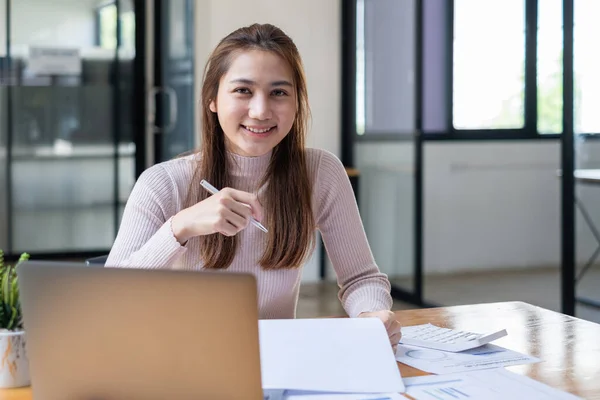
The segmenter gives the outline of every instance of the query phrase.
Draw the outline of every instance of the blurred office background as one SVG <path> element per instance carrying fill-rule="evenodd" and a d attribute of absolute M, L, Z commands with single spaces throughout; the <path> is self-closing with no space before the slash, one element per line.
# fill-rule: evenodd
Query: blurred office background
<path fill-rule="evenodd" d="M 600 166 L 600 56 L 594 43 L 600 35 L 600 3 L 595 0 L 123 0 L 0 0 L 0 248 L 14 257 L 24 250 L 39 258 L 80 259 L 108 252 L 116 234 L 123 206 L 138 175 L 149 166 L 198 146 L 198 96 L 203 65 L 218 40 L 234 29 L 255 22 L 271 22 L 283 28 L 297 43 L 306 67 L 313 118 L 308 146 L 329 149 L 359 173 L 356 194 L 365 228 L 377 262 L 394 284 L 395 308 L 519 300 L 600 322 L 600 266 L 595 258 L 600 241 L 595 225 L 600 223 L 600 178 L 562 182 L 562 170 L 568 171 L 563 131 L 571 137 L 573 168 L 591 173 Z M 333 271 L 319 247 L 304 269 L 299 316 L 340 314 Z M 572 263 L 562 232 L 570 232 L 575 255 Z"/>

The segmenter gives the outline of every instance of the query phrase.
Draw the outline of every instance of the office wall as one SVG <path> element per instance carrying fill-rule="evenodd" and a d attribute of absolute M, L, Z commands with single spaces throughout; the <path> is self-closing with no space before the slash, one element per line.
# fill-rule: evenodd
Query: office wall
<path fill-rule="evenodd" d="M 341 39 L 340 34 L 341 5 L 339 0 L 255 0 L 251 1 L 239 0 L 196 0 L 196 76 L 200 77 L 209 54 L 221 38 L 237 28 L 255 23 L 271 23 L 277 25 L 293 38 L 302 55 L 308 82 L 309 97 L 312 113 L 312 126 L 307 142 L 310 147 L 324 148 L 340 156 L 340 97 L 341 93 L 340 82 Z M 305 268 L 303 276 L 304 281 L 316 280 L 318 276 L 318 250 Z M 201 79 L 197 79 L 197 92 L 199 92 Z"/>
<path fill-rule="evenodd" d="M 424 190 L 425 234 L 424 264 L 427 272 L 446 272 L 503 268 L 516 268 L 558 265 L 560 260 L 560 182 L 556 175 L 560 165 L 560 149 L 558 141 L 546 142 L 521 142 L 456 143 L 428 143 L 425 148 Z"/>

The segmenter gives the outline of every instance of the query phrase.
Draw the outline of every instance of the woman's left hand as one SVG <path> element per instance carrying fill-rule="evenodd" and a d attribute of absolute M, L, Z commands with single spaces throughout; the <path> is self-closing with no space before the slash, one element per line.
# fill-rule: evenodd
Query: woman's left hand
<path fill-rule="evenodd" d="M 367 318 L 371 317 L 379 318 L 383 323 L 385 327 L 389 337 L 390 343 L 392 346 L 395 355 L 398 344 L 401 338 L 401 326 L 395 315 L 392 311 L 386 310 L 371 312 L 365 312 L 361 313 L 358 317 L 363 318 Z"/>

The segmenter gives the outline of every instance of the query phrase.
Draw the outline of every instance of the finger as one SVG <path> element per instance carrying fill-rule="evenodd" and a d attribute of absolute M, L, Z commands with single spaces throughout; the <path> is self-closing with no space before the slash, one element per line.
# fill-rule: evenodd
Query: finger
<path fill-rule="evenodd" d="M 227 222 L 235 227 L 237 231 L 244 229 L 248 225 L 249 221 L 249 217 L 240 215 L 230 209 L 226 206 L 221 206 L 223 207 L 219 209 L 218 213 L 221 223 L 226 221 Z"/>
<path fill-rule="evenodd" d="M 398 345 L 396 344 L 394 345 L 392 345 L 392 347 L 394 354 L 396 354 Z"/>
<path fill-rule="evenodd" d="M 400 332 L 396 333 L 395 333 L 390 336 L 390 342 L 393 344 L 397 344 L 399 343 L 402 336 Z"/>
<path fill-rule="evenodd" d="M 255 194 L 242 191 L 230 188 L 226 188 L 227 192 L 226 193 L 228 194 L 235 200 L 250 206 L 254 218 L 260 221 L 263 217 L 263 208 L 258 199 L 258 196 Z"/>
<path fill-rule="evenodd" d="M 228 210 L 224 210 L 219 213 L 218 219 L 215 223 L 214 230 L 219 232 L 227 236 L 232 236 L 236 234 L 243 229 L 245 223 L 243 219 L 240 221 L 240 217 L 236 214 Z"/>
<path fill-rule="evenodd" d="M 218 232 L 226 236 L 232 236 L 236 235 L 239 231 L 239 229 L 227 221 L 223 220 L 218 223 L 216 228 L 214 229 Z"/>
<path fill-rule="evenodd" d="M 252 211 L 249 206 L 236 200 L 232 198 L 223 198 L 220 203 L 229 209 L 246 220 L 250 221 L 249 220 L 252 215 Z"/>
<path fill-rule="evenodd" d="M 388 329 L 388 332 L 393 333 L 400 332 L 401 330 L 401 324 L 396 320 L 394 320 L 390 325 Z"/>
<path fill-rule="evenodd" d="M 386 311 L 383 315 L 384 320 L 386 328 L 388 328 L 392 327 L 395 322 L 397 322 L 396 317 L 394 313 L 390 311 Z"/>
<path fill-rule="evenodd" d="M 227 220 L 233 225 L 241 229 L 245 227 L 248 223 L 250 219 L 248 215 L 241 215 L 231 209 L 234 203 L 240 204 L 234 200 L 230 199 L 219 199 L 219 205 L 217 209 L 217 215 L 220 220 Z M 245 214 L 248 214 L 247 210 Z"/>

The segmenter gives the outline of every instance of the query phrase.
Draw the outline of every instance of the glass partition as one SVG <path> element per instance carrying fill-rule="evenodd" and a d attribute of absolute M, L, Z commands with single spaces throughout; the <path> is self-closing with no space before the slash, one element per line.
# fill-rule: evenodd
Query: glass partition
<path fill-rule="evenodd" d="M 131 102 L 131 85 L 133 48 L 120 49 L 118 59 L 115 50 L 117 28 L 116 13 L 111 19 L 106 7 L 117 7 L 95 2 L 74 0 L 55 3 L 29 0 L 11 2 L 11 58 L 17 77 L 12 93 L 11 160 L 10 192 L 12 223 L 12 252 L 66 253 L 76 251 L 107 251 L 115 238 L 118 204 L 124 201 L 133 182 L 135 149 L 132 142 L 131 112 L 123 107 Z M 128 12 L 134 12 L 129 1 L 118 5 L 123 10 L 129 3 Z M 119 22 L 122 33 L 129 31 L 123 22 Z"/>
<path fill-rule="evenodd" d="M 415 68 L 415 27 L 416 6 L 415 1 L 377 0 L 357 0 L 356 16 L 356 132 L 359 138 L 355 146 L 355 164 L 360 174 L 358 200 L 366 233 L 376 261 L 382 271 L 388 275 L 394 286 L 412 294 L 414 286 L 414 181 L 415 87 L 416 83 Z"/>
<path fill-rule="evenodd" d="M 161 29 L 156 31 L 157 39 L 157 60 L 155 75 L 155 82 L 157 93 L 157 132 L 159 140 L 156 155 L 156 162 L 167 160 L 175 157 L 194 148 L 195 143 L 194 106 L 194 65 L 193 0 L 156 0 L 160 16 Z"/>
<path fill-rule="evenodd" d="M 6 0 L 0 0 L 0 247 L 4 252 L 8 252 L 9 243 L 8 242 L 9 217 L 8 208 L 8 190 L 4 190 L 7 186 L 8 169 L 7 154 L 8 126 L 8 85 L 9 76 L 8 61 L 6 45 L 7 22 L 6 7 Z"/>

